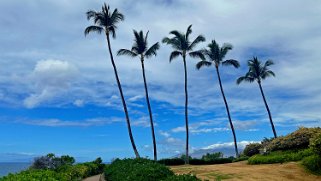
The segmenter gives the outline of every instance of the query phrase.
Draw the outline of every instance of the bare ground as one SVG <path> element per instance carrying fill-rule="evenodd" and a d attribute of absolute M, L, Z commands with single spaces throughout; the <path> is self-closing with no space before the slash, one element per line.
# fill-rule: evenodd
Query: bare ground
<path fill-rule="evenodd" d="M 243 181 L 294 181 L 321 181 L 321 176 L 316 176 L 305 171 L 303 167 L 297 162 L 292 162 L 280 164 L 249 165 L 248 165 L 246 161 L 231 163 L 230 164 L 210 165 L 204 165 L 198 166 L 194 165 L 180 166 L 172 166 L 171 169 L 177 174 L 189 173 L 194 174 L 199 178 L 203 180 L 221 180 L 236 181 L 234 180 Z"/>

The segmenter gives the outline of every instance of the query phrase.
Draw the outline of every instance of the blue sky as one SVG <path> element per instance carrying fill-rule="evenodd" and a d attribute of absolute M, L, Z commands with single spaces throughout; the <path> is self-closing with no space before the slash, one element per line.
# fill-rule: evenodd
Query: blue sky
<path fill-rule="evenodd" d="M 94 0 L 75 1 L 55 0 L 31 0 L 27 1 L 11 0 L 1 0 L 0 8 L 0 161 L 23 161 L 52 152 L 58 155 L 70 154 L 80 161 L 92 160 L 100 156 L 106 161 L 119 157 L 134 157 L 130 144 L 119 94 L 107 51 L 105 37 L 97 35 L 84 36 L 83 31 L 91 23 L 86 20 L 85 12 L 90 9 L 99 10 L 104 1 Z M 113 8 L 118 8 L 125 16 L 125 21 L 119 24 L 117 39 L 111 41 L 114 53 L 121 48 L 130 48 L 133 40 L 132 29 L 150 31 L 149 44 L 159 41 L 174 29 L 185 32 L 188 25 L 193 24 L 192 39 L 201 34 L 207 38 L 206 43 L 200 44 L 197 48 L 203 48 L 214 38 L 220 44 L 227 42 L 233 44 L 234 48 L 226 57 L 239 60 L 242 68 L 221 67 L 221 76 L 234 123 L 239 147 L 242 148 L 250 142 L 273 136 L 264 105 L 257 84 L 248 84 L 236 85 L 235 80 L 246 72 L 246 61 L 256 55 L 263 61 L 271 58 L 276 64 L 270 68 L 276 73 L 276 77 L 265 80 L 263 86 L 272 114 L 278 135 L 285 135 L 301 126 L 312 127 L 321 125 L 321 114 L 320 110 L 321 96 L 320 52 L 321 40 L 321 2 L 292 0 L 259 2 L 252 0 L 239 1 L 207 0 L 194 1 L 190 0 L 169 1 L 165 0 L 112 0 L 107 2 Z M 161 158 L 183 153 L 185 140 L 184 119 L 184 82 L 183 65 L 180 58 L 169 63 L 170 47 L 162 44 L 157 56 L 147 60 L 145 64 L 152 108 L 154 115 L 158 153 Z M 210 67 L 197 71 L 195 67 L 197 60 L 188 58 L 189 97 L 190 101 L 190 146 L 192 152 L 204 148 L 214 148 L 233 147 L 232 137 L 214 68 Z M 115 57 L 126 100 L 128 104 L 134 137 L 140 154 L 145 157 L 152 157 L 152 142 L 147 109 L 145 105 L 144 89 L 139 60 L 122 57 Z"/>

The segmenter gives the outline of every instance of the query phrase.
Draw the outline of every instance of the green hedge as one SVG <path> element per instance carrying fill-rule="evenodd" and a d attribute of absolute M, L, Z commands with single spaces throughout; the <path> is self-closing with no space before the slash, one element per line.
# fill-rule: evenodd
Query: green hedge
<path fill-rule="evenodd" d="M 195 176 L 187 175 L 175 175 L 169 168 L 162 164 L 143 158 L 137 159 L 117 159 L 110 164 L 110 165 L 105 168 L 105 177 L 106 181 L 158 181 L 156 180 L 163 181 L 195 181 L 199 180 Z"/>
<path fill-rule="evenodd" d="M 255 155 L 249 158 L 248 160 L 248 164 L 264 164 L 281 163 L 293 161 L 299 161 L 308 156 L 313 155 L 313 153 L 311 149 L 304 149 L 306 150 L 294 151 L 281 151 L 273 152 L 268 155 Z"/>
<path fill-rule="evenodd" d="M 196 158 L 190 159 L 189 164 L 194 165 L 203 165 L 218 164 L 230 163 L 232 162 L 234 158 L 230 157 L 232 158 L 221 158 L 213 159 L 209 160 L 197 159 Z"/>
<path fill-rule="evenodd" d="M 162 159 L 157 161 L 158 163 L 163 164 L 169 166 L 184 165 L 185 163 L 185 161 L 183 159 L 179 158 L 171 158 L 169 159 Z"/>

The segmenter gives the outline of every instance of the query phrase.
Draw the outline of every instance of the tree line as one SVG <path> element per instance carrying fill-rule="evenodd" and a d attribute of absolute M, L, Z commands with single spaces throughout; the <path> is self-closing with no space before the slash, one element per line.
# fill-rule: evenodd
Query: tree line
<path fill-rule="evenodd" d="M 226 109 L 228 119 L 233 136 L 236 157 L 239 156 L 235 131 L 228 104 L 224 91 L 220 75 L 220 66 L 231 66 L 235 68 L 239 68 L 240 64 L 237 60 L 231 59 L 225 60 L 226 55 L 233 47 L 231 44 L 225 43 L 221 46 L 214 40 L 209 43 L 206 48 L 198 50 L 194 50 L 199 43 L 207 41 L 203 35 L 199 35 L 191 42 L 192 25 L 189 25 L 185 33 L 175 30 L 169 32 L 170 36 L 162 39 L 162 43 L 171 46 L 173 50 L 170 54 L 169 59 L 170 63 L 174 59 L 180 57 L 182 58 L 184 67 L 185 97 L 185 120 L 186 134 L 185 163 L 189 164 L 189 145 L 188 100 L 188 91 L 187 66 L 186 62 L 188 57 L 201 60 L 195 65 L 198 70 L 204 67 L 215 66 L 217 76 L 219 83 L 221 92 Z M 93 25 L 87 27 L 84 32 L 87 35 L 93 32 L 100 34 L 104 33 L 106 37 L 107 45 L 116 80 L 121 98 L 126 120 L 128 132 L 132 147 L 136 157 L 140 157 L 139 153 L 135 144 L 131 129 L 131 124 L 126 103 L 123 92 L 112 50 L 110 37 L 115 39 L 116 37 L 117 24 L 124 20 L 124 15 L 116 9 L 112 10 L 105 2 L 102 7 L 101 11 L 97 11 L 91 10 L 86 13 L 87 19 L 93 21 Z M 141 31 L 134 30 L 134 41 L 132 47 L 129 49 L 120 49 L 117 53 L 118 56 L 125 55 L 130 57 L 139 59 L 141 63 L 145 92 L 147 106 L 149 114 L 152 135 L 154 160 L 157 160 L 157 149 L 152 111 L 149 98 L 147 82 L 145 73 L 144 60 L 156 56 L 160 46 L 159 42 L 154 43 L 152 46 L 148 47 L 148 39 L 149 31 L 145 34 Z M 268 68 L 274 63 L 270 59 L 263 63 L 257 57 L 253 57 L 254 58 L 248 61 L 248 71 L 245 75 L 238 78 L 236 82 L 238 85 L 242 82 L 257 82 L 259 86 L 268 115 L 275 139 L 277 136 L 276 131 L 272 119 L 271 113 L 264 94 L 261 81 L 268 77 L 276 75 Z"/>

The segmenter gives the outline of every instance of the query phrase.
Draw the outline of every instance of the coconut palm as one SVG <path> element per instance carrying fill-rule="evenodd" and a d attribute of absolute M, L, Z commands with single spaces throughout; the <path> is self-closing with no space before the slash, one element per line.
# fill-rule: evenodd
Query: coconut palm
<path fill-rule="evenodd" d="M 208 60 L 203 60 L 197 63 L 196 67 L 199 69 L 204 66 L 209 66 L 213 65 L 215 66 L 220 88 L 222 94 L 226 109 L 230 125 L 233 135 L 235 149 L 236 157 L 240 156 L 239 155 L 238 153 L 237 142 L 235 132 L 228 105 L 224 92 L 220 76 L 219 67 L 220 65 L 229 66 L 233 66 L 237 69 L 240 65 L 238 61 L 233 59 L 225 60 L 224 59 L 228 51 L 232 49 L 232 45 L 227 43 L 224 43 L 222 47 L 221 47 L 217 44 L 215 40 L 211 40 L 213 41 L 208 45 L 208 49 L 203 49 L 203 53 L 207 59 Z"/>
<path fill-rule="evenodd" d="M 162 40 L 162 42 L 172 46 L 172 48 L 175 50 L 171 52 L 169 60 L 171 61 L 179 56 L 182 56 L 184 65 L 185 85 L 185 110 L 186 142 L 186 155 L 185 164 L 189 164 L 189 157 L 188 150 L 189 144 L 188 113 L 188 100 L 187 79 L 187 73 L 186 56 L 188 55 L 193 58 L 199 58 L 203 60 L 205 59 L 201 51 L 200 50 L 196 51 L 193 51 L 196 45 L 200 43 L 200 42 L 204 42 L 205 40 L 204 36 L 200 35 L 195 38 L 192 42 L 189 40 L 189 36 L 192 32 L 192 28 L 191 30 L 192 25 L 190 25 L 187 29 L 186 33 L 185 34 L 175 30 L 174 30 L 169 33 L 175 37 L 170 38 L 166 37 Z"/>
<path fill-rule="evenodd" d="M 259 61 L 257 57 L 253 57 L 253 59 L 252 60 L 248 60 L 248 65 L 249 69 L 245 76 L 242 76 L 237 79 L 237 84 L 239 84 L 244 81 L 246 82 L 250 82 L 251 83 L 255 81 L 258 83 L 263 99 L 265 106 L 267 110 L 273 132 L 275 139 L 277 136 L 276 131 L 273 123 L 271 113 L 265 97 L 261 83 L 261 81 L 268 77 L 273 76 L 275 76 L 274 72 L 269 69 L 269 65 L 270 66 L 274 64 L 272 60 L 268 60 L 263 64 Z"/>
<path fill-rule="evenodd" d="M 99 34 L 104 33 L 105 33 L 107 41 L 108 48 L 112 65 L 113 67 L 115 76 L 121 97 L 122 103 L 126 118 L 127 126 L 131 143 L 136 157 L 139 158 L 139 154 L 136 148 L 136 147 L 132 134 L 129 116 L 121 85 L 118 75 L 112 52 L 110 40 L 110 35 L 114 38 L 116 38 L 116 31 L 117 27 L 116 24 L 124 20 L 124 15 L 122 14 L 116 9 L 113 11 L 110 10 L 110 7 L 105 4 L 104 4 L 101 11 L 95 11 L 91 10 L 86 13 L 88 21 L 89 20 L 93 20 L 94 24 L 95 25 L 89 26 L 87 27 L 84 32 L 86 36 L 87 35 L 92 32 L 95 32 Z"/>
<path fill-rule="evenodd" d="M 149 58 L 153 56 L 156 56 L 156 52 L 159 48 L 160 47 L 158 42 L 154 44 L 150 47 L 148 49 L 148 44 L 147 40 L 149 31 L 148 31 L 144 37 L 143 30 L 138 33 L 135 29 L 134 32 L 134 37 L 135 35 L 134 43 L 131 49 L 132 50 L 125 49 L 121 49 L 118 51 L 118 55 L 126 55 L 132 57 L 139 57 L 141 62 L 143 78 L 144 82 L 145 92 L 147 105 L 149 113 L 152 136 L 154 152 L 154 159 L 156 162 L 157 158 L 157 154 L 156 141 L 155 137 L 153 119 L 152 112 L 149 99 L 147 84 L 145 73 L 144 62 L 145 58 Z"/>

